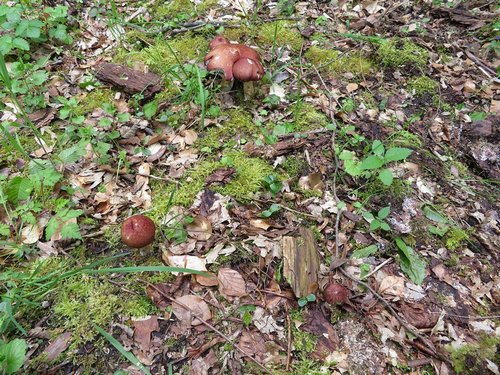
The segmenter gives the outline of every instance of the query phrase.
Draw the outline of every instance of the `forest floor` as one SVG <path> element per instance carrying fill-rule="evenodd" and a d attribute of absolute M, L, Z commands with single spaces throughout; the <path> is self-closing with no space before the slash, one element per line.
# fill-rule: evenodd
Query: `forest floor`
<path fill-rule="evenodd" d="M 499 374 L 500 235 L 498 210 L 500 81 L 498 67 L 499 37 L 498 6 L 492 1 L 250 1 L 59 1 L 29 2 L 14 0 L 0 4 L 0 104 L 1 126 L 0 179 L 0 373 L 51 374 L 453 374 Z M 266 75 L 252 87 L 236 82 L 230 88 L 218 71 L 207 72 L 203 60 L 215 35 L 255 48 L 261 55 Z M 142 249 L 130 249 L 120 241 L 120 226 L 126 218 L 140 212 L 156 222 L 156 241 Z M 183 267 L 192 271 L 177 274 L 167 267 Z"/>

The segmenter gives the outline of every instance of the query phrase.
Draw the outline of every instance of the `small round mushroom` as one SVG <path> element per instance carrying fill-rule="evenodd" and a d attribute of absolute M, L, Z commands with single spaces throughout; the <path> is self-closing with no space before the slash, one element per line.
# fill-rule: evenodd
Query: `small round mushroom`
<path fill-rule="evenodd" d="M 330 282 L 324 290 L 324 297 L 326 301 L 331 304 L 343 304 L 348 302 L 349 294 L 348 290 L 342 285 L 334 282 Z"/>
<path fill-rule="evenodd" d="M 239 80 L 243 82 L 253 81 L 257 81 L 261 79 L 264 74 L 264 70 L 260 62 L 249 58 L 242 58 L 237 60 L 233 66 L 232 70 L 234 78 Z"/>
<path fill-rule="evenodd" d="M 152 243 L 154 239 L 156 227 L 154 222 L 148 217 L 143 215 L 135 215 L 126 219 L 123 223 L 121 229 L 121 236 L 122 242 L 129 246 L 133 248 L 141 248 L 146 246 Z"/>

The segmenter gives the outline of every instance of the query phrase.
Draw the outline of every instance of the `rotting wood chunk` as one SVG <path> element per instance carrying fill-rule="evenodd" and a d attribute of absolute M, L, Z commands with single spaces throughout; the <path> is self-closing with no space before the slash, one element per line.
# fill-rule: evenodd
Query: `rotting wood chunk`
<path fill-rule="evenodd" d="M 299 230 L 299 237 L 284 236 L 281 242 L 284 263 L 283 272 L 285 279 L 289 282 L 296 297 L 300 298 L 316 292 L 318 288 L 318 281 L 320 261 L 316 242 L 312 231 L 306 228 L 301 227 Z"/>
<path fill-rule="evenodd" d="M 139 93 L 142 93 L 146 99 L 158 92 L 162 89 L 161 77 L 153 73 L 149 72 L 146 73 L 129 68 L 123 65 L 110 63 L 102 63 L 96 69 L 95 74 L 98 79 L 104 82 L 112 85 L 124 92 L 131 95 Z"/>

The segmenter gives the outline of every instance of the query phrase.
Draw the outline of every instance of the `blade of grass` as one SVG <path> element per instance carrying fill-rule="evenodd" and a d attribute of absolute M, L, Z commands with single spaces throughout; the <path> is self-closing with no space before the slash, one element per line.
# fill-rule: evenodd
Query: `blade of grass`
<path fill-rule="evenodd" d="M 123 273 L 146 272 L 175 272 L 195 274 L 209 276 L 209 274 L 205 272 L 191 269 L 178 267 L 158 266 L 137 266 L 133 267 L 124 267 L 101 269 L 91 270 L 87 270 L 84 272 L 93 274 L 110 273 Z"/>
<path fill-rule="evenodd" d="M 120 353 L 123 356 L 131 363 L 135 366 L 141 370 L 147 375 L 151 375 L 150 371 L 141 363 L 133 353 L 129 352 L 123 347 L 121 343 L 114 338 L 114 337 L 94 323 L 93 324 L 94 328 L 103 336 L 108 340 L 110 344 L 114 346 Z"/>
<path fill-rule="evenodd" d="M 201 105 L 201 129 L 205 128 L 204 127 L 205 116 L 206 106 L 206 101 L 204 87 L 202 83 L 200 72 L 199 68 L 196 65 L 196 71 L 199 91 L 198 94 Z"/>

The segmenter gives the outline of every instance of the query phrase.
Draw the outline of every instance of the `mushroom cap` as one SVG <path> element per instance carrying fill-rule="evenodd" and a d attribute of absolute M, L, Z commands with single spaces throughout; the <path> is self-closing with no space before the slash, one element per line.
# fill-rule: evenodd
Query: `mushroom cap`
<path fill-rule="evenodd" d="M 215 48 L 205 56 L 205 61 L 207 64 L 207 68 L 209 71 L 214 70 L 221 70 L 224 72 L 224 76 L 226 80 L 232 80 L 233 78 L 232 68 L 234 64 L 239 58 L 239 49 L 230 44 L 222 44 Z"/>
<path fill-rule="evenodd" d="M 242 58 L 235 62 L 232 68 L 234 78 L 244 82 L 251 81 L 256 81 L 261 79 L 264 74 L 264 70 L 260 62 L 249 58 Z"/>
<path fill-rule="evenodd" d="M 264 72 L 262 66 L 260 63 L 261 59 L 258 53 L 250 47 L 239 44 L 219 44 L 208 53 L 204 59 L 207 65 L 207 70 L 222 70 L 224 73 L 225 80 L 233 80 L 233 66 L 235 62 L 241 59 L 250 59 L 259 63 L 260 71 Z"/>
<path fill-rule="evenodd" d="M 152 243 L 154 239 L 156 227 L 154 222 L 150 218 L 143 215 L 135 215 L 126 219 L 123 223 L 121 229 L 121 236 L 122 242 L 129 246 L 133 248 L 140 248 L 148 245 Z"/>
<path fill-rule="evenodd" d="M 229 44 L 229 40 L 223 36 L 224 35 L 219 34 L 210 42 L 209 46 L 210 50 L 211 50 L 220 45 L 225 44 Z"/>
<path fill-rule="evenodd" d="M 334 282 L 330 282 L 324 290 L 324 297 L 327 302 L 331 304 L 343 304 L 347 302 L 349 298 L 349 293 L 347 289 L 342 285 Z"/>

